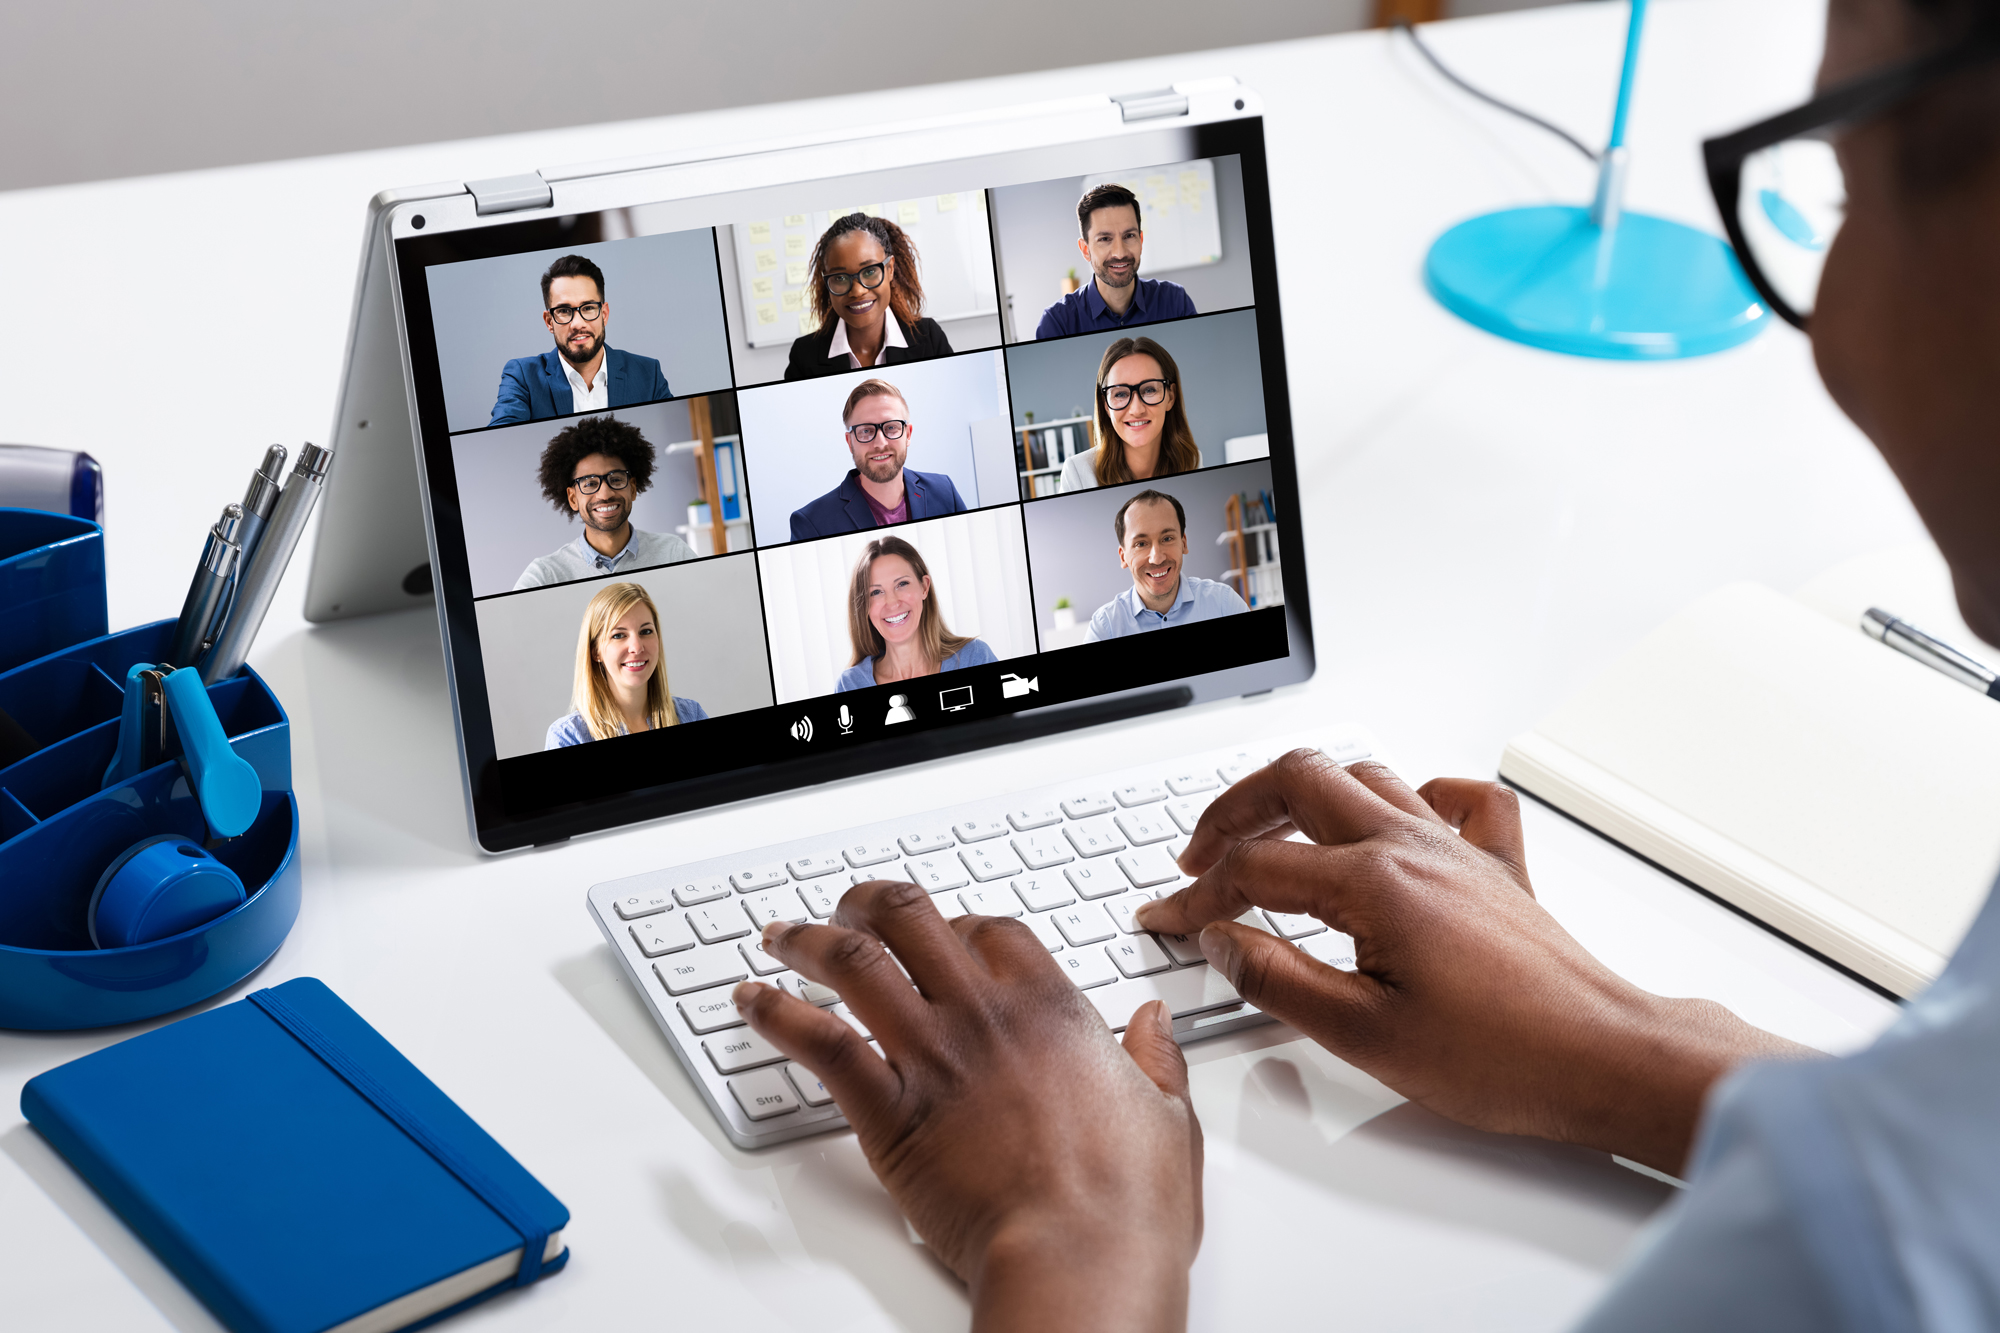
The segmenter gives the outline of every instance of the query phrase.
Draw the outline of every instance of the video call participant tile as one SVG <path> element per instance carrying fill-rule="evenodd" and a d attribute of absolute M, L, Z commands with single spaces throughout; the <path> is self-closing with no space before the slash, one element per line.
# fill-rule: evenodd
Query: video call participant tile
<path fill-rule="evenodd" d="M 777 702 L 784 703 L 940 674 L 1037 652 L 1019 508 L 1007 507 L 758 551 Z"/>
<path fill-rule="evenodd" d="M 600 215 L 580 217 L 580 242 L 564 248 L 432 266 L 426 269 L 448 425 L 451 432 L 525 422 L 727 389 L 732 382 L 712 231 L 707 228 L 614 240 L 596 240 Z"/>

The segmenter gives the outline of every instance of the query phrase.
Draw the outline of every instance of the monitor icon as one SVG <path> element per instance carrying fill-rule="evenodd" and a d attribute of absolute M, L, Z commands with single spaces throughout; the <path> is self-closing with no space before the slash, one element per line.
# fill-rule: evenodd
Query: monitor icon
<path fill-rule="evenodd" d="M 959 711 L 971 707 L 974 701 L 974 693 L 972 687 L 966 686 L 941 691 L 939 697 L 940 707 L 947 712 Z"/>
<path fill-rule="evenodd" d="M 1003 698 L 1011 699 L 1024 696 L 1030 693 L 1039 692 L 1039 677 L 1023 678 L 1013 673 L 1005 673 L 1001 678 Z"/>

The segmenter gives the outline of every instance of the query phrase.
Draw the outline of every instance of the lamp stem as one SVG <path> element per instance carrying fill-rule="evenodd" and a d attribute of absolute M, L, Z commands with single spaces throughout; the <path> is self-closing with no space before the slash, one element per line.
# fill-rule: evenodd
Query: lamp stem
<path fill-rule="evenodd" d="M 1606 233 L 1615 230 L 1621 212 L 1629 155 L 1625 142 L 1628 114 L 1648 0 L 1630 0 L 1630 14 L 1622 69 L 1609 141 L 1602 157 L 1598 184 L 1591 210 L 1591 221 Z"/>

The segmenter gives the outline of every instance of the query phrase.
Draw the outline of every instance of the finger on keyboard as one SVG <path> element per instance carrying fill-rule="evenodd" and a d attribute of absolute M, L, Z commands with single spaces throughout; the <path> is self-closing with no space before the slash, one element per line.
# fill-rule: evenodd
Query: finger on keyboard
<path fill-rule="evenodd" d="M 900 1081 L 866 1039 L 830 1010 L 815 1007 L 768 985 L 752 983 L 737 987 L 732 996 L 742 1017 L 763 1040 L 787 1057 L 819 1073 L 826 1087 L 854 1114 L 862 1114 L 889 1103 Z M 765 1073 L 782 1083 L 780 1072 L 774 1068 L 730 1079 L 731 1089 L 754 1117 L 738 1083 L 762 1078 Z M 793 930 L 803 934 L 829 933 L 826 927 Z M 796 1095 L 787 1082 L 783 1089 Z"/>

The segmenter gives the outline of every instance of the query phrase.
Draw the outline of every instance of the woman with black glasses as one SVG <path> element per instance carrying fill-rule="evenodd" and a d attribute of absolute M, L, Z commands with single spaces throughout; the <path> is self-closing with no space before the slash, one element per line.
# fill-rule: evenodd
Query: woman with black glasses
<path fill-rule="evenodd" d="M 953 351 L 939 323 L 922 315 L 924 301 L 917 253 L 908 235 L 891 221 L 857 212 L 835 219 L 816 244 L 810 257 L 807 298 L 820 328 L 793 341 L 784 379 L 794 380 L 948 355 Z"/>
<path fill-rule="evenodd" d="M 1202 455 L 1189 425 L 1177 365 L 1165 348 L 1149 337 L 1117 339 L 1106 349 L 1097 372 L 1092 433 L 1096 447 L 1067 459 L 1059 480 L 1060 493 L 1190 472 L 1202 467 Z"/>

